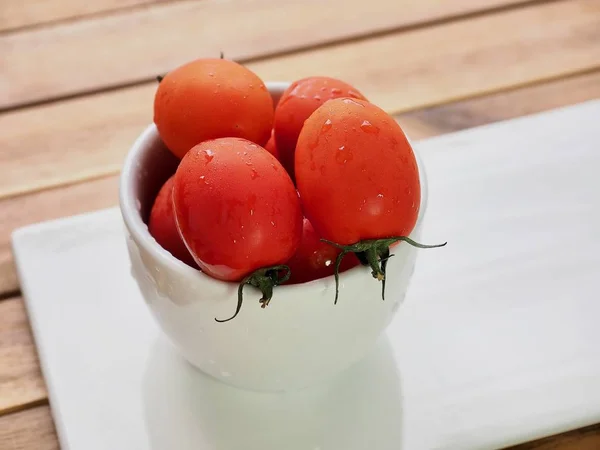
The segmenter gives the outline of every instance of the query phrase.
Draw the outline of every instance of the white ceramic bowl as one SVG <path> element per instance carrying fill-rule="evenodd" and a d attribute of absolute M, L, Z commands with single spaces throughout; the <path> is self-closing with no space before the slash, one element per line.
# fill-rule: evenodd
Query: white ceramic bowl
<path fill-rule="evenodd" d="M 121 173 L 120 188 L 120 206 L 125 225 L 132 273 L 150 310 L 164 332 L 189 362 L 204 372 L 228 384 L 252 390 L 281 391 L 302 388 L 334 376 L 362 358 L 374 345 L 382 332 L 390 322 L 403 300 L 413 271 L 418 250 L 405 243 L 396 246 L 387 268 L 386 300 L 381 299 L 381 284 L 372 277 L 368 267 L 359 266 L 340 274 L 340 293 L 338 303 L 334 306 L 335 284 L 333 276 L 302 284 L 277 287 L 268 308 L 261 309 L 258 301 L 261 293 L 246 285 L 243 307 L 235 319 L 225 323 L 217 323 L 214 318 L 229 318 L 235 309 L 237 300 L 237 284 L 218 281 L 182 263 L 161 247 L 149 233 L 146 222 L 153 200 L 161 185 L 176 169 L 177 161 L 164 146 L 154 125 L 150 125 L 139 137 L 130 150 Z M 417 225 L 411 237 L 418 239 L 426 208 L 427 184 L 422 164 L 417 155 L 422 185 L 422 200 Z M 276 82 L 266 84 L 276 103 L 288 84 Z"/>

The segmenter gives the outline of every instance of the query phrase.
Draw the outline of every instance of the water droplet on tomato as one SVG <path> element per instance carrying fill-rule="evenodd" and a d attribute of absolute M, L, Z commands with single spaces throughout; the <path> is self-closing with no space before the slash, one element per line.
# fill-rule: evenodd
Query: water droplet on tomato
<path fill-rule="evenodd" d="M 236 244 L 237 244 L 237 240 L 235 239 L 233 239 L 233 243 Z"/>
<path fill-rule="evenodd" d="M 332 260 L 329 260 L 325 261 L 325 266 L 328 267 L 332 264 Z"/>
<path fill-rule="evenodd" d="M 379 198 L 384 198 L 383 193 L 382 195 L 381 193 L 376 196 Z"/>
<path fill-rule="evenodd" d="M 332 127 L 332 121 L 329 119 L 327 119 L 324 123 L 322 127 L 322 132 L 325 132 L 331 129 Z"/>
<path fill-rule="evenodd" d="M 341 89 L 337 88 L 332 88 L 331 91 L 332 94 L 337 95 L 341 94 Z"/>
<path fill-rule="evenodd" d="M 361 104 L 352 99 L 348 98 L 346 98 L 342 101 L 346 104 L 352 104 L 357 105 L 361 107 L 363 107 L 365 106 Z"/>
<path fill-rule="evenodd" d="M 319 89 L 323 92 L 327 91 L 326 90 L 326 88 L 327 87 L 323 86 Z"/>
<path fill-rule="evenodd" d="M 204 152 L 205 154 L 205 158 L 207 163 L 209 163 L 213 160 L 214 156 L 214 151 L 210 149 L 206 149 Z"/>
<path fill-rule="evenodd" d="M 214 77 L 215 76 L 214 72 L 209 72 L 208 75 L 210 77 Z"/>
<path fill-rule="evenodd" d="M 253 88 L 253 84 L 249 84 L 249 88 L 252 89 Z"/>
<path fill-rule="evenodd" d="M 209 185 L 208 179 L 207 181 L 205 178 L 205 176 L 201 176 L 199 177 L 201 181 L 202 180 L 205 185 Z"/>
<path fill-rule="evenodd" d="M 364 120 L 360 126 L 361 130 L 369 134 L 378 134 L 380 130 L 379 129 L 379 128 L 371 124 L 368 120 Z"/>
<path fill-rule="evenodd" d="M 321 101 L 321 97 L 319 95 L 315 95 L 313 98 L 318 101 Z"/>
<path fill-rule="evenodd" d="M 254 211 L 252 208 L 250 211 L 250 215 L 253 216 L 254 215 Z"/>
<path fill-rule="evenodd" d="M 361 95 L 355 91 L 351 90 L 349 90 L 348 93 L 349 96 L 352 97 L 357 98 L 357 99 L 361 98 Z M 364 107 L 365 106 L 359 103 L 355 102 L 355 103 L 359 104 L 359 105 Z"/>
<path fill-rule="evenodd" d="M 299 98 L 302 99 L 306 99 L 307 97 L 307 95 L 303 94 L 304 95 L 300 95 Z"/>
<path fill-rule="evenodd" d="M 271 224 L 274 228 L 276 225 L 274 221 L 271 221 Z"/>
<path fill-rule="evenodd" d="M 341 164 L 345 164 L 349 161 L 353 159 L 353 153 L 350 151 L 345 149 L 345 146 L 341 146 L 336 153 L 336 161 Z"/>
<path fill-rule="evenodd" d="M 259 176 L 258 172 L 254 169 L 252 169 L 251 174 L 251 179 L 253 179 L 253 180 L 259 177 Z"/>
<path fill-rule="evenodd" d="M 260 87 L 261 90 L 266 91 L 267 89 L 265 85 L 263 84 L 261 84 Z"/>

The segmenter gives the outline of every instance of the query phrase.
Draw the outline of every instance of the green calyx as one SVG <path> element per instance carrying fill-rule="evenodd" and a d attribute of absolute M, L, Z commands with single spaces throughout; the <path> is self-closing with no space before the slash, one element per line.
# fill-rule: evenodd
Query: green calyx
<path fill-rule="evenodd" d="M 339 268 L 344 257 L 349 253 L 355 253 L 362 264 L 371 268 L 373 277 L 382 282 L 382 299 L 385 300 L 386 267 L 389 259 L 395 255 L 390 254 L 389 246 L 399 241 L 403 241 L 414 247 L 425 249 L 430 248 L 444 247 L 447 243 L 432 245 L 427 245 L 421 244 L 413 240 L 406 236 L 397 236 L 395 237 L 360 241 L 351 245 L 343 245 L 324 239 L 320 240 L 341 250 L 335 262 L 334 274 L 336 285 L 336 291 L 334 304 L 336 304 L 339 296 Z"/>
<path fill-rule="evenodd" d="M 291 273 L 290 268 L 286 265 L 278 265 L 264 268 L 257 270 L 241 281 L 238 287 L 238 300 L 236 310 L 232 317 L 223 320 L 214 318 L 217 322 L 221 323 L 229 321 L 236 317 L 241 309 L 243 301 L 243 289 L 245 285 L 250 285 L 259 289 L 263 294 L 259 302 L 264 309 L 269 303 L 272 298 L 274 287 L 284 283 L 289 280 Z"/>

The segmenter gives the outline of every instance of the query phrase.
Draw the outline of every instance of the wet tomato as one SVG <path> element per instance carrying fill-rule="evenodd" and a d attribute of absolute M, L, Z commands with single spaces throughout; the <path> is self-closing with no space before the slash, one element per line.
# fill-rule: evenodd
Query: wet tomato
<path fill-rule="evenodd" d="M 274 121 L 275 137 L 282 163 L 294 180 L 294 155 L 298 137 L 306 119 L 317 109 L 328 100 L 341 97 L 348 97 L 360 99 L 366 99 L 357 89 L 345 82 L 334 78 L 318 76 L 314 76 L 295 81 L 289 86 L 283 94 L 276 108 Z"/>
<path fill-rule="evenodd" d="M 154 100 L 154 121 L 161 137 L 167 147 L 180 159 L 194 146 L 202 141 L 224 137 L 241 137 L 261 145 L 265 144 L 269 138 L 273 124 L 274 110 L 271 96 L 262 80 L 249 69 L 233 61 L 222 59 L 198 59 L 183 65 L 168 73 L 159 83 Z"/>
<path fill-rule="evenodd" d="M 289 283 L 302 283 L 330 276 L 334 274 L 334 269 L 336 260 L 341 250 L 321 241 L 321 237 L 316 232 L 308 219 L 304 218 L 303 225 L 303 231 L 300 244 L 294 256 L 286 263 L 289 267 L 291 272 Z M 358 258 L 353 254 L 349 254 L 342 261 L 339 272 L 347 270 L 359 264 Z"/>
<path fill-rule="evenodd" d="M 161 246 L 172 254 L 176 258 L 192 267 L 196 267 L 194 260 L 185 245 L 178 231 L 173 208 L 172 196 L 173 184 L 173 175 L 163 184 L 155 200 L 150 214 L 148 226 L 150 233 Z"/>
<path fill-rule="evenodd" d="M 408 238 L 416 224 L 421 200 L 419 171 L 414 153 L 403 131 L 395 120 L 380 108 L 364 100 L 346 98 L 330 100 L 320 107 L 306 121 L 299 136 L 295 156 L 296 183 L 303 203 L 305 216 L 310 220 L 316 231 L 334 247 L 360 255 L 371 266 L 373 276 L 380 280 L 385 280 L 385 268 L 390 255 L 389 246 L 401 240 L 408 241 L 412 245 L 424 247 Z"/>

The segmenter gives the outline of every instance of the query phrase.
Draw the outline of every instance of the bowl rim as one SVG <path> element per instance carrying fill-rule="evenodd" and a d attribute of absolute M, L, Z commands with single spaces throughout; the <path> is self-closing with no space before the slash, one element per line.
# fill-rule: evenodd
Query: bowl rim
<path fill-rule="evenodd" d="M 135 175 L 140 169 L 138 162 L 143 154 L 161 140 L 155 124 L 151 122 L 137 137 L 127 153 L 119 177 L 119 207 L 122 217 L 127 229 L 136 243 L 161 264 L 171 270 L 187 277 L 196 278 L 204 283 L 212 284 L 216 287 L 226 284 L 239 284 L 239 281 L 223 281 L 212 277 L 199 270 L 188 265 L 175 257 L 158 243 L 150 233 L 147 225 L 142 218 L 141 212 L 134 194 L 134 185 Z M 412 149 L 417 163 L 421 188 L 421 198 L 419 212 L 413 232 L 421 226 L 428 206 L 428 182 L 424 164 L 414 143 L 403 130 Z M 308 285 L 331 285 L 334 275 L 297 284 L 281 284 L 277 290 L 284 291 L 301 288 Z M 269 92 L 281 94 L 292 83 L 283 81 L 264 82 Z M 366 269 L 362 266 L 358 265 L 339 274 L 340 284 L 347 278 Z"/>

